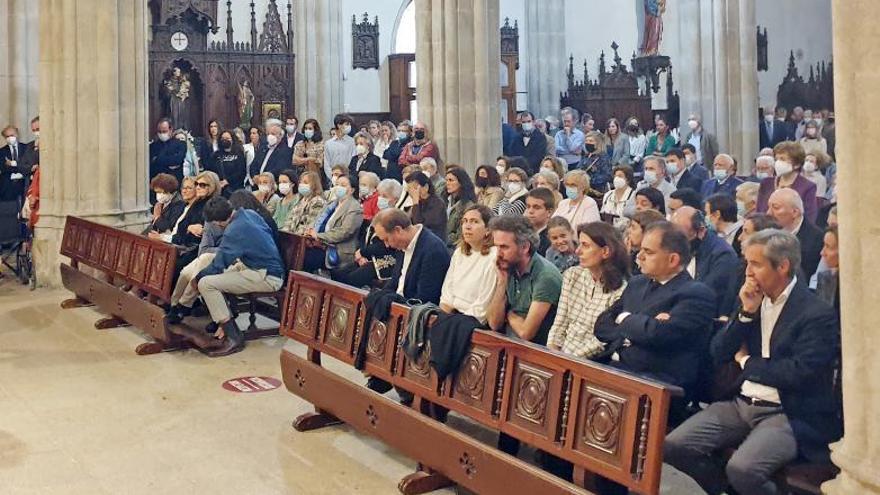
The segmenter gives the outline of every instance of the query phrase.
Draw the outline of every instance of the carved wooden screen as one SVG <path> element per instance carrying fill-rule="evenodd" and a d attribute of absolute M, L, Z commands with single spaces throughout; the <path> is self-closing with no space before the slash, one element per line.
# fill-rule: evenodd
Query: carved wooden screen
<path fill-rule="evenodd" d="M 789 59 L 787 74 L 778 88 L 777 97 L 777 104 L 790 110 L 797 106 L 817 110 L 823 109 L 834 110 L 833 62 L 822 62 L 810 67 L 809 78 L 805 81 L 798 71 L 792 50 Z"/>

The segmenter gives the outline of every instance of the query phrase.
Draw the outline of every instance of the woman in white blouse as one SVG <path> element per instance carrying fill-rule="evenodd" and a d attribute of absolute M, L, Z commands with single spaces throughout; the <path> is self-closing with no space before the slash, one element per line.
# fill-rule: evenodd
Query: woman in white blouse
<path fill-rule="evenodd" d="M 613 188 L 604 195 L 601 208 L 600 213 L 604 214 L 615 215 L 614 224 L 620 232 L 624 232 L 629 222 L 624 213 L 627 202 L 632 198 L 635 193 L 634 184 L 634 173 L 632 168 L 627 165 L 619 165 L 613 169 Z"/>
<path fill-rule="evenodd" d="M 497 250 L 492 244 L 488 224 L 494 214 L 487 206 L 477 204 L 466 209 L 461 221 L 461 240 L 454 252 L 441 290 L 440 307 L 446 313 L 460 313 L 473 317 L 482 323 L 486 322 L 486 313 L 497 278 L 496 257 Z"/>
<path fill-rule="evenodd" d="M 564 178 L 566 198 L 558 204 L 553 216 L 565 218 L 575 230 L 581 224 L 600 221 L 599 209 L 595 200 L 588 196 L 590 189 L 590 177 L 582 170 L 574 170 L 567 173 Z"/>

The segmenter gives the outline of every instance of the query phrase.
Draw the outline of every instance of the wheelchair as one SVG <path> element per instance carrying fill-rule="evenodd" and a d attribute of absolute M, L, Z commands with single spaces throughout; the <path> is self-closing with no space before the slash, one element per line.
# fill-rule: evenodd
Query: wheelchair
<path fill-rule="evenodd" d="M 23 285 L 29 285 L 32 290 L 36 288 L 36 280 L 32 257 L 32 232 L 28 229 L 26 219 L 20 218 L 20 207 L 18 201 L 0 202 L 0 262 L 2 262 L 1 271 L 4 266 L 9 269 Z"/>

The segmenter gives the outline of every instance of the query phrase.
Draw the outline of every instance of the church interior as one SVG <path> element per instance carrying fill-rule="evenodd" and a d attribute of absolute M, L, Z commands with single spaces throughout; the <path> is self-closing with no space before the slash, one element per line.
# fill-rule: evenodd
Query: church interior
<path fill-rule="evenodd" d="M 0 0 L 0 494 L 252 493 L 257 494 L 880 494 L 875 458 L 880 455 L 878 338 L 873 329 L 880 298 L 870 287 L 880 274 L 872 254 L 877 248 L 876 145 L 880 43 L 872 2 L 839 0 L 117 0 Z"/>

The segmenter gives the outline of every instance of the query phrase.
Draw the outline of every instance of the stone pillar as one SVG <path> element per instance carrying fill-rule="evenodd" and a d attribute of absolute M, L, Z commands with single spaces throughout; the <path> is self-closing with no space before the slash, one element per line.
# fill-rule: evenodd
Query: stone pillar
<path fill-rule="evenodd" d="M 419 120 L 425 122 L 439 147 L 442 160 L 446 163 L 457 163 L 472 172 L 481 164 L 492 162 L 501 150 L 500 61 L 499 0 L 417 0 L 416 5 L 416 30 L 417 96 Z"/>
<path fill-rule="evenodd" d="M 38 114 L 38 58 L 39 54 L 38 23 L 39 2 L 24 0 L 10 0 L 0 4 L 0 57 L 0 128 L 10 123 L 19 128 L 22 141 L 26 142 L 32 140 L 29 123 Z"/>
<path fill-rule="evenodd" d="M 35 253 L 38 283 L 56 287 L 60 282 L 58 272 L 60 242 L 66 215 L 74 215 L 124 228 L 141 228 L 148 222 L 147 83 L 147 0 L 40 0 L 40 26 L 41 194 L 40 218 L 36 231 Z"/>
<path fill-rule="evenodd" d="M 755 0 L 717 0 L 713 2 L 694 0 L 681 0 L 678 5 L 677 26 L 680 38 L 678 53 L 670 53 L 675 72 L 675 83 L 680 95 L 681 123 L 682 135 L 686 135 L 688 114 L 694 112 L 701 115 L 706 130 L 717 135 L 721 152 L 732 154 L 740 164 L 739 174 L 750 173 L 753 159 L 758 153 L 758 103 L 756 25 Z"/>
<path fill-rule="evenodd" d="M 343 73 L 343 49 L 344 51 L 342 4 L 341 0 L 324 0 L 320 1 L 295 1 L 296 82 L 295 93 L 295 111 L 301 122 L 308 118 L 316 118 L 324 129 L 329 129 L 334 115 L 344 110 Z"/>
<path fill-rule="evenodd" d="M 527 76 L 528 108 L 538 118 L 559 114 L 560 93 L 566 90 L 567 56 L 565 42 L 565 0 L 525 0 L 525 29 L 526 45 L 525 56 L 529 60 Z"/>
<path fill-rule="evenodd" d="M 832 446 L 832 461 L 843 470 L 836 479 L 823 485 L 823 492 L 831 494 L 880 494 L 880 478 L 876 469 L 880 448 L 880 364 L 876 355 L 880 347 L 880 334 L 875 330 L 880 313 L 880 293 L 871 289 L 880 277 L 880 265 L 876 261 L 880 239 L 880 230 L 875 212 L 880 206 L 880 200 L 873 185 L 880 179 L 880 171 L 873 164 L 880 149 L 876 136 L 880 129 L 880 123 L 871 115 L 880 103 L 880 94 L 872 90 L 880 79 L 880 67 L 875 62 L 880 59 L 880 38 L 875 19 L 876 4 L 870 1 L 834 0 L 832 4 L 833 37 L 835 81 L 835 112 L 839 114 L 836 151 L 840 166 L 837 181 L 839 204 L 840 230 L 842 340 L 842 367 L 845 437 Z"/>

